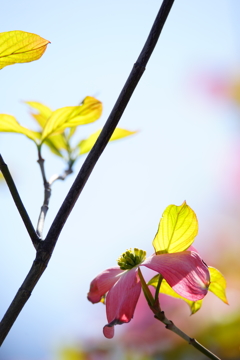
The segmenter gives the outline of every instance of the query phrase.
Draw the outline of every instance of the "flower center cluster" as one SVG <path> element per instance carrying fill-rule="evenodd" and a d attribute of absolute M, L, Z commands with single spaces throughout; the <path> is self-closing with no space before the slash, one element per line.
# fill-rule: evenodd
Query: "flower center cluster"
<path fill-rule="evenodd" d="M 134 249 L 130 249 L 125 252 L 119 257 L 117 261 L 120 268 L 120 269 L 125 270 L 131 269 L 135 267 L 137 265 L 143 262 L 146 258 L 146 251 L 135 248 Z"/>

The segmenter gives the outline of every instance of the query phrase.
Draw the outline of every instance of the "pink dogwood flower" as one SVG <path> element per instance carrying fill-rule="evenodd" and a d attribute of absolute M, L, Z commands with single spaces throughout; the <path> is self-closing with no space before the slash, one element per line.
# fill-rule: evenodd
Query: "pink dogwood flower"
<path fill-rule="evenodd" d="M 196 217 L 192 209 L 185 203 L 180 206 L 170 205 L 165 211 L 161 220 L 158 231 L 153 242 L 155 250 L 155 254 L 146 259 L 146 252 L 135 248 L 128 250 L 119 257 L 118 262 L 119 267 L 113 267 L 104 271 L 93 280 L 90 285 L 90 290 L 88 294 L 88 300 L 94 303 L 99 303 L 105 296 L 106 309 L 108 324 L 104 326 L 103 331 L 105 337 L 110 338 L 114 337 L 114 325 L 128 323 L 133 317 L 134 313 L 141 291 L 141 284 L 138 273 L 138 268 L 143 266 L 153 270 L 160 274 L 175 291 L 178 294 L 192 301 L 196 301 L 202 299 L 207 293 L 210 280 L 209 270 L 207 266 L 195 251 L 185 251 L 192 243 L 197 232 L 197 222 Z M 176 252 L 172 251 L 176 248 Z"/>

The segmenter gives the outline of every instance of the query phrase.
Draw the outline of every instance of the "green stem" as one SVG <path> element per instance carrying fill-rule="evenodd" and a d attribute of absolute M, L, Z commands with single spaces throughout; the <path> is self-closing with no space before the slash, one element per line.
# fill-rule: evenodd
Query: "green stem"
<path fill-rule="evenodd" d="M 1 155 L 0 156 L 0 171 L 1 169 L 3 175 L 11 194 L 17 208 L 21 217 L 30 237 L 35 248 L 37 249 L 39 244 L 40 240 L 36 233 L 28 214 L 23 204 L 16 187 L 7 165 L 4 161 Z"/>
<path fill-rule="evenodd" d="M 151 309 L 153 307 L 155 302 L 153 297 L 145 281 L 145 279 L 144 279 L 141 271 L 139 267 L 138 269 L 138 273 L 142 287 L 145 297 Z"/>
<path fill-rule="evenodd" d="M 158 283 L 156 288 L 155 297 L 155 301 L 156 303 L 159 302 L 159 296 L 160 288 L 163 278 L 161 274 L 159 274 Z"/>

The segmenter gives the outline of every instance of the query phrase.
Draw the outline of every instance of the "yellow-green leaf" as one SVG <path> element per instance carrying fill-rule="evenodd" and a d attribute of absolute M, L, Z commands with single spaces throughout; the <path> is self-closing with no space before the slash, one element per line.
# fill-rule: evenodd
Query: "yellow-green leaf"
<path fill-rule="evenodd" d="M 226 295 L 226 281 L 223 275 L 216 269 L 212 267 L 207 267 L 209 268 L 210 276 L 210 283 L 209 290 L 212 292 L 220 299 L 225 303 L 228 304 L 227 298 Z"/>
<path fill-rule="evenodd" d="M 63 134 L 56 134 L 58 135 L 54 135 L 47 139 L 47 140 L 51 141 L 51 142 L 57 149 L 61 150 L 65 150 L 67 151 L 69 147 L 69 146 Z"/>
<path fill-rule="evenodd" d="M 70 129 L 69 127 L 69 132 L 67 134 L 67 139 L 69 140 L 75 133 L 77 129 L 77 127 L 71 127 Z"/>
<path fill-rule="evenodd" d="M 27 101 L 26 104 L 28 104 L 32 109 L 37 110 L 37 113 L 31 112 L 31 114 L 40 126 L 42 130 L 44 128 L 48 120 L 53 112 L 50 108 L 43 104 L 38 102 L 31 101 Z M 66 141 L 62 134 L 52 135 L 51 139 L 47 139 L 46 138 L 45 143 L 50 149 L 54 154 L 60 157 L 64 157 L 63 156 L 60 150 L 67 150 L 67 146 Z"/>
<path fill-rule="evenodd" d="M 35 142 L 40 136 L 39 133 L 32 131 L 20 125 L 14 117 L 10 115 L 6 114 L 0 114 L 0 132 L 13 132 L 22 134 L 26 136 Z"/>
<path fill-rule="evenodd" d="M 63 158 L 63 155 L 60 150 L 62 149 L 58 148 L 59 147 L 55 145 L 54 142 L 53 143 L 50 139 L 46 139 L 44 144 L 48 146 L 52 153 L 53 153 L 58 156 Z"/>
<path fill-rule="evenodd" d="M 47 121 L 51 115 L 53 111 L 50 108 L 43 104 L 38 102 L 31 101 L 27 101 L 26 104 L 27 104 L 32 108 L 35 110 L 37 110 L 37 113 L 30 112 L 34 119 L 35 119 L 42 129 L 43 129 L 46 124 Z"/>
<path fill-rule="evenodd" d="M 153 245 L 157 254 L 166 253 L 171 253 L 183 251 L 187 249 L 193 242 L 198 232 L 198 223 L 197 218 L 193 210 L 185 202 L 180 206 L 170 205 L 166 208 L 160 221 L 157 233 L 153 241 Z"/>
<path fill-rule="evenodd" d="M 202 306 L 203 300 L 203 299 L 196 301 L 190 301 L 187 299 L 183 298 L 182 300 L 184 300 L 189 305 L 190 309 L 192 315 L 196 313 L 198 311 L 199 311 Z"/>
<path fill-rule="evenodd" d="M 192 301 L 191 301 L 177 294 L 170 286 L 166 281 L 164 278 L 161 283 L 160 289 L 160 293 L 162 293 L 169 296 L 180 299 L 184 301 L 189 305 L 191 313 L 192 314 L 196 313 L 201 307 L 202 305 L 202 301 L 204 300 Z M 155 287 L 156 288 L 158 283 L 159 275 L 155 275 L 148 283 L 148 285 L 151 285 Z"/>
<path fill-rule="evenodd" d="M 33 61 L 38 59 L 42 56 L 45 51 L 47 46 L 50 42 L 35 34 L 17 30 L 18 31 L 14 31 L 4 32 L 0 33 L 0 69 L 4 68 L 5 66 L 10 65 L 17 63 L 24 63 Z"/>
<path fill-rule="evenodd" d="M 101 102 L 96 99 L 92 97 L 86 97 L 83 102 L 81 106 L 74 106 L 61 108 L 54 111 L 51 116 L 48 120 L 42 134 L 42 142 L 48 137 L 52 135 L 57 133 L 61 133 L 65 128 L 71 127 L 88 124 L 93 122 L 97 120 L 101 116 L 102 110 L 102 106 Z"/>
<path fill-rule="evenodd" d="M 89 136 L 88 138 L 81 141 L 78 146 L 79 146 L 80 150 L 80 155 L 84 154 L 90 151 L 94 145 L 102 130 L 102 129 L 94 133 Z M 130 131 L 125 129 L 117 128 L 116 128 L 113 134 L 110 139 L 110 141 L 118 140 L 119 139 L 132 135 L 136 133 L 136 131 Z"/>

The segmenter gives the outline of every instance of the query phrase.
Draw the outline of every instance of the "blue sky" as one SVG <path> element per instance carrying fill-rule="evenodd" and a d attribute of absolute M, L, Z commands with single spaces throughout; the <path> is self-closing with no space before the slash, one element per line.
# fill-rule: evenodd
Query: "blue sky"
<path fill-rule="evenodd" d="M 86 299 L 89 283 L 98 272 L 115 265 L 119 255 L 130 247 L 142 248 L 150 254 L 153 250 L 151 244 L 163 211 L 168 204 L 180 205 L 185 199 L 199 217 L 200 231 L 196 243 L 201 249 L 208 246 L 204 238 L 209 238 L 213 230 L 209 226 L 213 218 L 223 215 L 221 177 L 225 174 L 222 160 L 226 157 L 234 137 L 234 126 L 229 119 L 229 109 L 223 105 L 217 108 L 208 102 L 196 85 L 194 78 L 205 71 L 223 73 L 237 71 L 239 64 L 239 40 L 237 36 L 239 29 L 235 14 L 240 10 L 238 0 L 196 0 L 192 2 L 184 0 L 174 4 L 155 51 L 119 125 L 130 130 L 139 130 L 138 135 L 109 145 L 93 172 L 61 235 L 55 251 L 47 269 L 15 324 L 1 350 L 3 360 L 53 360 L 56 346 L 61 343 L 89 337 L 93 334 L 101 338 L 102 327 L 105 323 L 105 312 L 97 306 L 93 307 Z M 1 5 L 1 31 L 20 30 L 36 33 L 52 42 L 41 60 L 32 63 L 6 67 L 1 72 L 1 89 L 0 112 L 14 115 L 23 126 L 35 127 L 24 101 L 39 101 L 54 109 L 65 106 L 78 104 L 86 95 L 94 96 L 103 102 L 104 110 L 101 119 L 94 124 L 80 128 L 76 137 L 83 138 L 102 127 L 108 116 L 127 77 L 142 48 L 158 10 L 160 1 L 92 1 L 70 0 L 66 2 L 53 1 L 19 1 L 9 0 Z M 34 258 L 34 250 L 7 189 L 3 185 L 0 189 L 1 248 L 0 265 L 1 300 L 0 310 L 3 314 L 26 275 Z M 0 150 L 13 175 L 23 201 L 35 225 L 43 197 L 42 181 L 37 163 L 37 153 L 33 143 L 20 135 L 0 134 Z M 64 182 L 54 184 L 50 207 L 45 227 L 45 235 L 74 178 L 74 174 Z M 62 171 L 64 164 L 45 149 L 44 153 L 48 177 Z M 75 165 L 78 172 L 85 156 Z"/>

